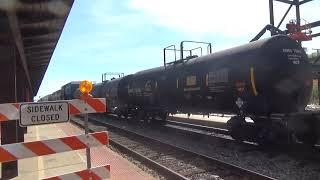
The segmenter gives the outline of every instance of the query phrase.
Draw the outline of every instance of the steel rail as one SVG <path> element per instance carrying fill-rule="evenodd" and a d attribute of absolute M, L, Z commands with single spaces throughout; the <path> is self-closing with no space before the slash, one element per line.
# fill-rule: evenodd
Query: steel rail
<path fill-rule="evenodd" d="M 213 162 L 219 166 L 222 166 L 234 172 L 238 172 L 239 174 L 248 176 L 251 179 L 269 179 L 267 180 L 274 179 L 274 178 L 266 176 L 262 174 L 243 168 L 239 166 L 235 165 L 213 158 L 206 155 L 191 151 L 182 147 L 178 147 L 178 146 L 166 143 L 163 142 L 156 139 L 151 138 L 135 132 L 131 131 L 130 130 L 121 128 L 106 122 L 102 122 L 94 118 L 90 118 L 91 122 L 94 121 L 94 123 L 110 128 L 112 128 L 119 131 L 123 131 L 130 134 L 146 139 L 177 149 L 188 153 L 191 154 L 196 157 L 200 157 L 206 160 Z"/>
<path fill-rule="evenodd" d="M 182 122 L 170 120 L 167 120 L 167 124 L 176 125 L 178 126 L 191 128 L 195 129 L 208 131 L 217 133 L 226 135 L 230 135 L 228 130 L 226 129 L 218 128 L 207 126 L 196 124 L 194 124 Z"/>
<path fill-rule="evenodd" d="M 169 179 L 185 180 L 189 179 L 185 177 L 158 163 L 140 154 L 113 140 L 111 136 L 109 139 L 109 144 L 120 151 L 121 152 L 130 156 L 143 163 L 151 169 L 152 169 L 158 172 L 165 177 Z M 74 121 L 72 120 L 71 122 L 82 129 L 84 129 L 84 124 L 78 123 L 80 122 Z M 95 131 L 89 128 L 90 133 Z M 96 121 L 94 122 L 98 122 L 100 121 Z"/>

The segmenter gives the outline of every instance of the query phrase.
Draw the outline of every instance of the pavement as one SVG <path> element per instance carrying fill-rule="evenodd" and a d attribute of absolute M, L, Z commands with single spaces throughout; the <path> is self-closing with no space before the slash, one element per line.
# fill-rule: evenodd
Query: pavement
<path fill-rule="evenodd" d="M 19 180 L 30 180 L 46 178 L 78 171 L 86 169 L 86 157 L 85 150 L 78 150 L 76 151 L 66 152 L 62 153 L 19 160 L 18 163 L 18 168 L 19 176 L 12 179 Z M 124 179 L 136 179 L 140 180 L 155 179 L 148 174 L 147 174 L 136 166 L 113 151 L 106 147 L 96 147 L 91 149 L 91 157 L 92 167 L 102 166 L 106 164 L 111 164 L 111 179 L 121 180 Z M 58 123 L 60 124 L 41 125 L 28 127 L 28 132 L 25 136 L 25 141 L 35 141 L 69 136 L 74 135 L 79 135 L 84 133 L 83 130 L 69 123 Z M 1 171 L 0 176 L 1 178 Z"/>

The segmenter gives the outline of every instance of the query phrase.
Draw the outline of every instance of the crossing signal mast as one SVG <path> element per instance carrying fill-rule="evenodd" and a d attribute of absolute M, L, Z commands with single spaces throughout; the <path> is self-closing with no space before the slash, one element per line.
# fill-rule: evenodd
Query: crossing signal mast
<path fill-rule="evenodd" d="M 320 21 L 316 21 L 311 23 L 304 21 L 301 22 L 300 11 L 300 6 L 306 3 L 313 1 L 314 0 L 269 0 L 269 2 L 270 24 L 266 25 L 250 42 L 258 40 L 260 37 L 264 35 L 267 30 L 271 31 L 271 36 L 278 34 L 285 34 L 289 36 L 291 38 L 299 42 L 304 41 L 308 41 L 315 37 L 320 36 L 320 32 L 318 33 L 313 33 L 311 29 L 315 27 L 320 26 Z M 276 1 L 288 4 L 289 6 L 287 10 L 280 21 L 277 26 L 275 26 L 274 19 L 273 2 Z M 286 23 L 286 30 L 280 30 L 279 28 L 290 11 L 293 6 L 295 6 L 296 14 L 296 19 L 292 20 L 291 19 L 287 25 Z"/>

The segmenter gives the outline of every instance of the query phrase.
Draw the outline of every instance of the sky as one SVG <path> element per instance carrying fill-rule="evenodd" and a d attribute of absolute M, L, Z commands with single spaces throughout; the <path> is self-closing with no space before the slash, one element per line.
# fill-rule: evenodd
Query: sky
<path fill-rule="evenodd" d="M 211 42 L 213 46 L 213 52 L 247 43 L 269 22 L 269 0 L 263 0 L 139 0 L 75 0 L 72 8 L 37 95 L 35 100 L 59 89 L 65 84 L 71 81 L 86 80 L 101 82 L 101 74 L 107 72 L 118 72 L 127 75 L 138 71 L 163 65 L 163 48 L 169 45 L 178 43 L 183 40 L 189 40 Z M 320 0 L 315 0 L 300 6 L 302 21 L 312 22 L 320 20 Z M 278 24 L 289 5 L 274 1 L 275 24 Z M 320 48 L 320 36 L 310 42 L 306 42 L 302 45 L 308 48 L 311 53 L 313 48 Z M 295 17 L 295 8 L 292 8 L 280 29 L 285 29 L 285 24 Z M 320 28 L 313 28 L 314 33 L 320 32 Z M 267 33 L 264 37 L 268 37 L 271 33 Z"/>

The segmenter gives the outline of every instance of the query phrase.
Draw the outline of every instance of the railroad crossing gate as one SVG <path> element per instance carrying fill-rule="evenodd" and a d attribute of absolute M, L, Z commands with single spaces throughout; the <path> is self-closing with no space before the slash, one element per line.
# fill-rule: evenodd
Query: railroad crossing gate
<path fill-rule="evenodd" d="M 87 149 L 87 169 L 80 171 L 49 178 L 47 179 L 103 179 L 110 178 L 110 164 L 103 165 L 105 166 L 91 168 L 90 147 L 104 146 L 109 144 L 108 132 L 105 131 L 92 133 L 88 134 L 86 130 L 86 133 L 78 136 L 72 136 L 54 139 L 40 141 L 26 142 L 2 145 L 0 147 L 0 163 L 14 161 L 27 158 L 53 154 L 58 153 L 82 149 Z M 106 102 L 104 98 L 87 98 L 83 100 L 76 99 L 65 101 L 58 101 L 35 103 L 36 102 L 24 103 L 12 103 L 0 104 L 0 121 L 18 120 L 21 127 L 45 124 L 66 122 L 70 120 L 70 115 L 83 114 L 87 117 L 87 113 L 102 113 L 107 111 Z"/>

